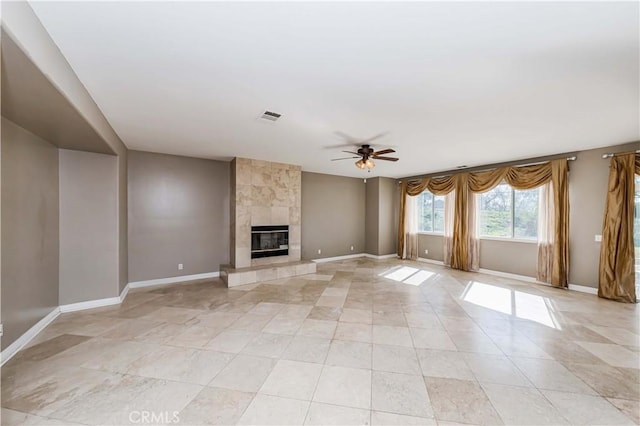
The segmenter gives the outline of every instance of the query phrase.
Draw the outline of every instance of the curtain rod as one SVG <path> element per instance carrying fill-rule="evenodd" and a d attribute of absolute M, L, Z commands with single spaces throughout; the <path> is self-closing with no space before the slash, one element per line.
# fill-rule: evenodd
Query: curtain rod
<path fill-rule="evenodd" d="M 542 164 L 546 163 L 555 159 L 564 158 L 561 156 L 556 156 L 554 157 L 528 163 L 521 163 L 515 162 L 501 163 L 484 167 L 483 166 L 473 167 L 466 169 L 461 169 L 453 171 L 444 172 L 443 174 L 436 174 L 432 175 L 428 174 L 406 178 L 405 179 L 413 180 L 426 177 L 435 178 L 440 178 L 467 171 L 472 172 L 479 172 L 497 169 L 503 167 L 521 167 Z M 575 155 L 566 156 L 567 161 L 575 161 L 578 157 Z M 398 182 L 399 183 L 403 182 L 401 178 Z"/>
<path fill-rule="evenodd" d="M 623 152 L 617 153 L 606 153 L 602 155 L 603 160 L 604 159 L 611 158 L 617 155 L 621 155 L 633 153 L 640 153 L 640 150 L 636 150 L 636 151 Z"/>

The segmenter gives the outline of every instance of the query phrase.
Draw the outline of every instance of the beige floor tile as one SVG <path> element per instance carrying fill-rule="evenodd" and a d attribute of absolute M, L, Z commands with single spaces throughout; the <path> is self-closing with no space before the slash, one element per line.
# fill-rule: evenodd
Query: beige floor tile
<path fill-rule="evenodd" d="M 314 402 L 318 402 L 357 408 L 370 409 L 371 403 L 371 371 L 369 370 L 330 366 L 325 366 L 320 377 L 313 399 Z"/>
<path fill-rule="evenodd" d="M 282 359 L 298 361 L 318 363 L 323 364 L 326 358 L 330 346 L 331 340 L 312 337 L 301 336 L 299 335 L 294 337 L 282 355 Z"/>
<path fill-rule="evenodd" d="M 373 324 L 373 343 L 387 345 L 394 345 L 412 347 L 413 343 L 409 332 L 409 328 L 403 327 L 380 325 Z"/>
<path fill-rule="evenodd" d="M 532 388 L 508 386 L 493 384 L 483 384 L 482 387 L 496 410 L 505 424 L 514 425 L 560 425 L 569 423 L 538 390 Z"/>
<path fill-rule="evenodd" d="M 331 344 L 325 363 L 326 365 L 367 369 L 371 369 L 372 361 L 372 345 L 368 343 L 333 340 Z"/>
<path fill-rule="evenodd" d="M 370 415 L 371 424 L 434 424 L 433 413 L 425 417 L 425 396 L 418 401 L 415 378 L 440 391 L 432 402 L 440 424 L 459 424 L 491 418 L 483 416 L 480 386 L 505 423 L 624 423 L 628 420 L 640 423 L 640 370 L 637 365 L 640 354 L 640 305 L 625 305 L 592 296 L 509 279 L 475 274 L 404 261 L 360 259 L 318 264 L 318 274 L 280 279 L 236 289 L 226 289 L 218 279 L 131 291 L 122 305 L 62 314 L 22 351 L 3 366 L 1 391 L 6 423 L 53 424 L 128 422 L 127 411 L 138 405 L 155 411 L 165 406 L 176 409 L 191 423 L 237 423 L 261 387 L 275 395 L 260 394 L 260 401 L 275 401 L 279 413 L 267 421 L 296 418 L 298 423 L 362 423 L 368 418 L 372 397 L 381 408 Z M 463 300 L 469 280 L 516 291 L 517 309 L 510 315 Z M 404 265 L 434 273 L 426 282 L 417 287 L 380 276 Z M 319 374 L 313 396 L 309 396 L 312 380 L 292 367 L 296 362 Z M 300 398 L 315 398 L 314 405 L 295 414 Z M 546 300 L 542 311 L 530 310 L 542 297 Z M 545 323 L 551 310 L 554 323 Z M 200 390 L 209 377 L 211 387 Z M 149 376 L 122 375 L 124 371 Z M 261 415 L 260 403 L 252 411 Z M 284 366 L 272 371 L 277 362 Z M 317 303 L 340 306 L 313 306 Z"/>
<path fill-rule="evenodd" d="M 375 411 L 371 411 L 371 425 L 380 426 L 395 425 L 399 426 L 412 425 L 418 426 L 425 425 L 436 425 L 437 423 L 434 418 L 426 418 L 390 413 Z"/>
<path fill-rule="evenodd" d="M 640 386 L 638 386 L 638 380 L 620 369 L 607 365 L 576 364 L 564 362 L 563 365 L 595 390 L 602 396 L 622 399 L 635 400 L 640 400 Z"/>
<path fill-rule="evenodd" d="M 433 417 L 433 412 L 422 376 L 373 371 L 372 376 L 372 409 L 376 411 L 381 411 L 420 417 Z"/>
<path fill-rule="evenodd" d="M 521 358 L 511 357 L 511 360 L 518 368 L 533 384 L 536 388 L 543 389 L 560 391 L 596 395 L 595 391 L 580 379 L 568 370 L 560 363 L 554 360 L 539 359 L 531 358 Z"/>
<path fill-rule="evenodd" d="M 204 313 L 204 311 L 200 310 L 189 309 L 170 307 L 164 306 L 140 318 L 152 321 L 167 322 L 177 324 L 183 324 L 192 319 Z"/>
<path fill-rule="evenodd" d="M 298 425 L 303 424 L 310 402 L 283 398 L 267 395 L 258 394 L 253 400 L 240 419 L 238 424 L 243 425 Z"/>
<path fill-rule="evenodd" d="M 451 339 L 446 331 L 434 329 L 410 328 L 414 348 L 441 350 L 452 351 L 457 351 L 457 347 Z"/>
<path fill-rule="evenodd" d="M 310 319 L 306 319 L 298 332 L 298 335 L 310 337 L 322 338 L 327 339 L 332 339 L 337 325 L 337 321 L 333 321 Z"/>
<path fill-rule="evenodd" d="M 416 348 L 416 352 L 421 368 L 423 376 L 446 378 L 475 381 L 475 377 L 465 361 L 463 354 L 459 352 L 424 349 L 420 349 Z"/>
<path fill-rule="evenodd" d="M 280 334 L 287 335 L 295 335 L 301 327 L 305 319 L 293 319 L 280 317 L 276 316 L 264 327 L 262 331 L 266 333 Z"/>
<path fill-rule="evenodd" d="M 422 370 L 421 369 L 414 348 L 399 346 L 379 345 L 374 343 L 373 347 L 372 366 L 373 370 L 401 373 L 420 375 Z"/>
<path fill-rule="evenodd" d="M 235 424 L 239 419 L 254 397 L 254 393 L 243 392 L 221 388 L 209 387 L 205 387 L 179 414 L 180 424 L 189 425 L 222 425 Z"/>
<path fill-rule="evenodd" d="M 233 354 L 199 349 L 162 346 L 152 352 L 134 361 L 127 369 L 126 373 L 140 376 L 205 385 L 211 381 L 233 358 Z"/>
<path fill-rule="evenodd" d="M 311 400 L 322 370 L 322 365 L 313 363 L 309 363 L 285 360 L 280 360 L 275 366 L 260 389 L 259 393 L 288 398 L 306 400 Z"/>
<path fill-rule="evenodd" d="M 344 308 L 340 317 L 339 321 L 343 322 L 352 323 L 368 324 L 371 325 L 373 321 L 373 315 L 372 311 L 363 309 Z"/>
<path fill-rule="evenodd" d="M 152 380 L 149 386 L 138 393 L 133 395 L 131 399 L 118 407 L 107 419 L 103 424 L 111 424 L 118 425 L 135 423 L 139 423 L 143 418 L 141 413 L 150 413 L 159 416 L 161 422 L 168 424 L 174 423 L 179 418 L 179 414 L 204 388 L 194 384 L 163 380 Z"/>
<path fill-rule="evenodd" d="M 485 354 L 465 353 L 464 357 L 467 364 L 478 381 L 484 383 L 493 383 L 507 385 L 528 387 L 532 386 L 531 382 L 526 378 L 510 359 L 503 355 L 489 355 Z"/>
<path fill-rule="evenodd" d="M 630 425 L 634 422 L 622 413 L 608 401 L 604 398 L 597 396 L 546 390 L 541 390 L 543 394 L 564 417 L 572 424 L 589 425 L 617 425 L 626 424 Z"/>
<path fill-rule="evenodd" d="M 491 404 L 485 393 L 481 387 L 477 382 L 452 379 L 429 377 L 425 377 L 426 386 L 436 419 L 446 421 L 483 425 L 493 425 L 502 424 L 500 417 Z"/>
<path fill-rule="evenodd" d="M 371 343 L 372 341 L 372 326 L 367 324 L 339 322 L 334 335 L 334 339 L 360 342 Z"/>
<path fill-rule="evenodd" d="M 206 348 L 217 351 L 233 353 L 239 353 L 245 346 L 259 335 L 259 333 L 242 330 L 227 330 L 221 332 L 210 341 L 206 346 Z"/>
<path fill-rule="evenodd" d="M 640 335 L 626 329 L 615 327 L 606 327 L 591 325 L 586 325 L 587 328 L 620 345 L 640 347 Z"/>
<path fill-rule="evenodd" d="M 270 322 L 274 315 L 257 314 L 251 313 L 246 313 L 239 318 L 229 326 L 229 329 L 243 330 L 248 331 L 252 331 L 256 332 L 260 331 Z"/>
<path fill-rule="evenodd" d="M 633 352 L 619 345 L 614 344 L 600 343 L 577 341 L 576 343 L 607 363 L 615 367 L 632 368 L 640 369 L 640 353 Z"/>
<path fill-rule="evenodd" d="M 637 424 L 640 424 L 640 401 L 635 401 L 622 399 L 612 398 L 607 398 L 608 401 L 616 407 L 624 414 Z"/>
<path fill-rule="evenodd" d="M 209 383 L 209 386 L 218 387 L 247 392 L 257 392 L 271 372 L 277 361 L 272 359 L 239 354 Z"/>
<path fill-rule="evenodd" d="M 360 409 L 320 403 L 312 402 L 309 408 L 305 422 L 305 425 L 356 425 L 370 425 L 370 410 Z"/>
<path fill-rule="evenodd" d="M 279 358 L 291 342 L 292 336 L 278 334 L 260 333 L 257 337 L 252 340 L 242 349 L 241 353 L 251 355 L 272 358 Z"/>
<path fill-rule="evenodd" d="M 503 353 L 493 342 L 487 335 L 482 332 L 464 331 L 455 330 L 448 332 L 449 336 L 456 346 L 459 351 L 486 354 L 491 354 L 502 355 Z"/>

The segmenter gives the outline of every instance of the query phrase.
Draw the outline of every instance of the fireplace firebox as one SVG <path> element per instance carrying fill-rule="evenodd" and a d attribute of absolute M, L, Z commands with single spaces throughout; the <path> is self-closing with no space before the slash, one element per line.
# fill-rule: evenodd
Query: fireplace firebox
<path fill-rule="evenodd" d="M 271 225 L 269 226 L 252 226 L 251 231 L 251 259 L 268 257 L 288 255 L 289 233 L 289 225 Z"/>

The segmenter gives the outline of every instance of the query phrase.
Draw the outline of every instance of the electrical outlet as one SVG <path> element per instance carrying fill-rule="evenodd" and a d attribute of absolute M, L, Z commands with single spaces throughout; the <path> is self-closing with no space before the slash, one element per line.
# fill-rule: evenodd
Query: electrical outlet
<path fill-rule="evenodd" d="M 321 249 L 318 249 L 318 254 L 321 254 L 322 253 Z"/>
<path fill-rule="evenodd" d="M 350 246 L 350 250 L 353 251 L 354 250 L 354 246 Z"/>
<path fill-rule="evenodd" d="M 596 234 L 595 237 L 595 242 L 601 242 L 602 240 L 602 235 Z"/>
<path fill-rule="evenodd" d="M 184 265 L 181 263 L 179 263 L 178 266 L 178 270 L 182 270 L 184 269 Z"/>
<path fill-rule="evenodd" d="M 426 254 L 428 254 L 428 249 L 425 249 L 424 252 Z"/>
<path fill-rule="evenodd" d="M 0 337 L 3 336 L 3 324 L 0 324 Z"/>

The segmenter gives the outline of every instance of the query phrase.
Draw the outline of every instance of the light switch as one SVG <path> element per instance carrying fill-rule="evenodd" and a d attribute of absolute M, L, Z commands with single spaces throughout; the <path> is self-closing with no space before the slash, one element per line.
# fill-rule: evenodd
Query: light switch
<path fill-rule="evenodd" d="M 602 240 L 602 235 L 598 234 L 596 234 L 595 237 L 595 242 L 601 242 Z"/>

